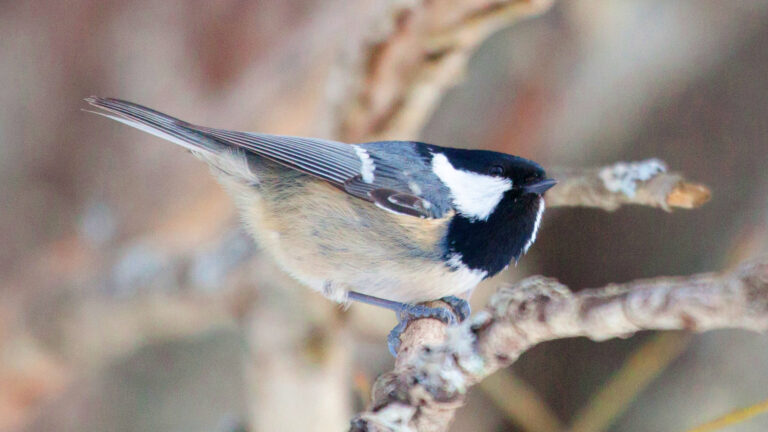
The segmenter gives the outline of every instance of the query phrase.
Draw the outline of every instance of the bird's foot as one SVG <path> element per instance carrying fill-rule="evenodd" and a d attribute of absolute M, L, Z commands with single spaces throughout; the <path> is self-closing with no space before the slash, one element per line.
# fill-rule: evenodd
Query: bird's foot
<path fill-rule="evenodd" d="M 434 318 L 448 325 L 453 325 L 466 319 L 470 313 L 470 304 L 465 300 L 454 296 L 450 296 L 439 299 L 449 305 L 450 309 L 443 307 L 429 307 L 422 304 L 402 304 L 402 307 L 396 311 L 398 319 L 398 323 L 389 334 L 387 340 L 389 349 L 391 354 L 396 357 L 401 344 L 401 336 L 409 324 L 414 320 L 424 318 Z"/>
<path fill-rule="evenodd" d="M 467 300 L 454 296 L 448 296 L 440 299 L 442 301 L 448 304 L 452 309 L 458 319 L 458 322 L 462 322 L 470 316 L 471 312 L 471 308 L 469 303 Z"/>

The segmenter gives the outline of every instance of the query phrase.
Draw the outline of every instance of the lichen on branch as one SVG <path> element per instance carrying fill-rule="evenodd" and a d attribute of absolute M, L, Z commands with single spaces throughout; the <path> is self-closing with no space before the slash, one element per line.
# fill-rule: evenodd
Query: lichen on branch
<path fill-rule="evenodd" d="M 685 181 L 681 174 L 667 172 L 666 163 L 657 159 L 650 159 L 642 162 L 620 162 L 600 168 L 556 169 L 548 170 L 550 176 L 558 180 L 558 185 L 547 192 L 546 197 L 548 207 L 566 207 L 573 206 L 598 208 L 609 211 L 617 210 L 620 206 L 633 204 L 661 208 L 668 211 L 677 208 L 691 209 L 699 207 L 709 201 L 712 192 L 704 185 Z"/>

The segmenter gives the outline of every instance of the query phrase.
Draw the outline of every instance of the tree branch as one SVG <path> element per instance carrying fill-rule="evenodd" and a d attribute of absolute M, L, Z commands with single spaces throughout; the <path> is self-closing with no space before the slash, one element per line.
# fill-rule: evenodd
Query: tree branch
<path fill-rule="evenodd" d="M 446 431 L 457 408 L 461 406 L 469 388 L 491 373 L 514 362 L 523 353 L 541 342 L 579 336 L 598 341 L 619 337 L 626 338 L 641 330 L 686 330 L 698 332 L 724 328 L 738 328 L 756 331 L 768 330 L 768 258 L 740 266 L 736 271 L 720 274 L 701 274 L 683 277 L 640 280 L 572 293 L 568 288 L 553 279 L 536 276 L 497 290 L 485 309 L 458 326 L 447 328 L 440 321 L 425 319 L 414 322 L 405 332 L 394 370 L 379 378 L 374 388 L 371 410 L 359 414 L 352 422 L 350 431 Z"/>
<path fill-rule="evenodd" d="M 330 122 L 338 126 L 335 136 L 353 142 L 382 139 L 415 139 L 447 89 L 461 81 L 469 59 L 476 47 L 494 32 L 524 18 L 547 11 L 553 0 L 482 0 L 478 1 L 434 0 L 419 2 L 391 2 L 388 10 L 379 16 L 368 37 L 351 50 L 349 57 L 329 85 L 336 90 L 334 117 Z"/>
<path fill-rule="evenodd" d="M 562 207 L 571 206 L 592 207 L 612 211 L 623 205 L 632 204 L 661 208 L 668 211 L 674 208 L 684 208 L 689 209 L 699 207 L 710 200 L 711 193 L 707 187 L 701 184 L 685 182 L 681 174 L 667 172 L 666 164 L 658 159 L 650 159 L 645 161 L 628 163 L 620 162 L 600 168 L 586 169 L 553 169 L 548 171 L 550 176 L 558 180 L 558 185 L 546 193 L 548 207 Z"/>

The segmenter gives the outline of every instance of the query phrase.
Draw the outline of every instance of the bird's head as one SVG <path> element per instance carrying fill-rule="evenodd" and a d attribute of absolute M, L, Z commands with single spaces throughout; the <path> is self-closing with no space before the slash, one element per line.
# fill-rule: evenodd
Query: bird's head
<path fill-rule="evenodd" d="M 442 153 L 434 153 L 432 157 L 432 169 L 450 191 L 458 216 L 452 225 L 449 242 L 453 243 L 452 247 L 463 256 L 464 262 L 472 268 L 480 268 L 493 275 L 508 265 L 511 260 L 516 260 L 529 249 L 535 240 L 544 208 L 543 194 L 556 184 L 555 180 L 547 178 L 544 169 L 537 163 L 517 156 L 482 150 L 445 149 Z"/>

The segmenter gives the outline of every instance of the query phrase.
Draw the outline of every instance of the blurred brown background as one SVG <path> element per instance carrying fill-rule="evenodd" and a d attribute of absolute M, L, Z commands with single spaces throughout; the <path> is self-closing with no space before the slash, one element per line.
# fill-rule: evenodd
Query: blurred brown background
<path fill-rule="evenodd" d="M 232 431 L 250 424 L 251 430 L 339 430 L 366 401 L 371 381 L 392 365 L 384 339 L 395 317 L 356 304 L 346 314 L 283 276 L 240 230 L 230 202 L 200 162 L 173 145 L 81 111 L 82 98 L 93 94 L 132 100 L 199 124 L 225 128 L 334 138 L 340 134 L 331 109 L 344 88 L 337 83 L 354 42 L 380 27 L 393 2 L 331 0 L 186 2 L 150 0 L 131 1 L 0 1 L 0 338 L 0 431 Z M 497 284 L 539 272 L 579 289 L 637 278 L 720 270 L 768 250 L 768 1 L 575 0 L 557 3 L 541 16 L 520 22 L 488 38 L 471 58 L 464 81 L 446 93 L 420 136 L 406 137 L 449 146 L 488 148 L 528 157 L 548 166 L 589 166 L 658 156 L 673 169 L 713 188 L 713 201 L 701 209 L 671 213 L 634 207 L 610 213 L 594 210 L 556 209 L 548 212 L 537 244 L 519 267 L 483 285 L 473 300 L 478 308 Z M 610 410 L 590 400 L 620 369 L 630 377 L 644 374 L 643 367 L 660 363 L 659 375 L 646 386 L 624 380 L 628 400 L 604 431 L 682 431 L 720 414 L 768 398 L 768 337 L 733 330 L 696 336 L 670 335 L 678 353 L 661 352 L 627 366 L 632 353 L 655 340 L 652 334 L 598 344 L 578 339 L 545 344 L 528 353 L 511 369 L 565 425 L 587 411 Z M 508 407 L 533 396 L 511 386 L 496 393 L 484 387 L 474 389 L 452 430 L 526 430 Z M 768 430 L 768 415 L 729 429 L 743 432 Z"/>

